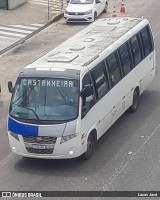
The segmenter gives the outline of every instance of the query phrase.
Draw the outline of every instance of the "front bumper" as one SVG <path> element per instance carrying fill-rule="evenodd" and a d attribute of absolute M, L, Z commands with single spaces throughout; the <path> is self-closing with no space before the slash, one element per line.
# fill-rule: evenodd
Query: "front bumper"
<path fill-rule="evenodd" d="M 35 146 L 40 144 L 32 143 L 30 143 L 24 142 L 24 139 L 22 135 L 18 135 L 19 139 L 19 141 L 14 138 L 9 134 L 8 135 L 11 149 L 13 153 L 26 157 L 38 158 L 47 159 L 65 159 L 74 158 L 79 156 L 84 153 L 84 144 L 82 144 L 82 142 L 80 138 L 80 136 L 78 136 L 65 142 L 61 144 L 60 145 L 61 138 L 57 138 L 55 144 L 51 145 L 45 144 L 43 144 L 47 149 L 34 149 L 34 145 Z M 50 149 L 54 149 L 51 151 L 50 150 Z M 50 148 L 49 150 L 48 149 L 49 148 Z"/>
<path fill-rule="evenodd" d="M 66 22 L 93 22 L 94 21 L 93 16 L 92 14 L 84 15 L 69 15 L 65 13 L 64 14 L 64 18 Z"/>

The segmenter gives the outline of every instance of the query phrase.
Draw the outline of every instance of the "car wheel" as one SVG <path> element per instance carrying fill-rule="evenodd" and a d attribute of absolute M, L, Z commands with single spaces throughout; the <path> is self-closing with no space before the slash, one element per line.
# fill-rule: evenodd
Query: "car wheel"
<path fill-rule="evenodd" d="M 94 22 L 97 18 L 97 13 L 95 11 L 94 16 Z"/>
<path fill-rule="evenodd" d="M 106 2 L 103 12 L 103 13 L 107 13 L 108 7 L 108 3 Z"/>
<path fill-rule="evenodd" d="M 65 23 L 68 24 L 69 23 L 68 20 L 65 20 Z"/>

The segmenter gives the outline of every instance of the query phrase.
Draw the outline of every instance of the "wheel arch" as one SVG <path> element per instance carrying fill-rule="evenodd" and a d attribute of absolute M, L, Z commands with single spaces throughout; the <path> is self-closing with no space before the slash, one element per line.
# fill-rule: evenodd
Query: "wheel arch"
<path fill-rule="evenodd" d="M 131 103 L 132 101 L 130 108 L 129 106 L 128 110 L 130 113 L 135 113 L 138 107 L 138 101 L 140 94 L 140 88 L 141 87 L 137 86 L 131 91 L 133 91 L 132 96 L 132 100 Z"/>
<path fill-rule="evenodd" d="M 92 131 L 91 131 L 87 134 L 85 146 L 85 150 L 83 154 L 82 153 L 81 158 L 83 158 L 85 160 L 91 159 L 89 158 L 92 156 L 93 150 L 97 140 L 97 133 L 96 129 L 92 129 Z M 90 141 L 88 144 L 88 140 Z M 91 151 L 89 150 L 91 147 Z M 88 153 L 89 151 L 89 155 Z"/>
<path fill-rule="evenodd" d="M 140 86 L 136 86 L 134 90 L 133 91 L 134 93 L 135 89 L 140 97 Z"/>
<path fill-rule="evenodd" d="M 92 129 L 91 128 L 87 134 L 86 133 L 85 142 L 85 146 L 84 151 L 88 150 L 87 149 L 87 141 L 89 136 L 92 135 L 93 138 L 96 144 L 97 140 L 97 131 L 95 126 L 93 126 Z"/>
<path fill-rule="evenodd" d="M 93 135 L 92 136 L 96 144 L 97 138 L 97 131 L 98 130 L 94 129 L 89 133 L 88 137 L 89 135 Z"/>

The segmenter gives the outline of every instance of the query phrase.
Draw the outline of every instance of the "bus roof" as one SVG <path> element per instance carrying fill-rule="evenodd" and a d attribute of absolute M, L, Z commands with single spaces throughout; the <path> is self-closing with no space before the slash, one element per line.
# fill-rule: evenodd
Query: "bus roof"
<path fill-rule="evenodd" d="M 132 29 L 132 34 L 134 34 L 134 29 L 133 29 L 136 25 L 140 24 L 140 22 L 145 25 L 149 22 L 142 18 L 124 17 L 126 18 L 106 18 L 100 19 L 93 23 L 83 30 L 74 36 L 64 42 L 31 64 L 26 67 L 27 69 L 32 68 L 38 68 L 38 70 L 55 70 L 59 71 L 67 69 L 72 69 L 79 70 L 83 67 L 88 65 L 92 62 L 99 57 L 100 53 L 101 53 L 113 44 L 116 45 L 116 41 L 123 36 Z M 135 29 L 136 32 L 139 28 Z M 123 38 L 122 41 L 123 43 Z"/>

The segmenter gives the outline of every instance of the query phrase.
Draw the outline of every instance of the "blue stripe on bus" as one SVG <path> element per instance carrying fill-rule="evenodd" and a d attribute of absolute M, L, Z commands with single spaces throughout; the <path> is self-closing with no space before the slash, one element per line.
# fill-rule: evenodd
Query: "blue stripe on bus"
<path fill-rule="evenodd" d="M 28 125 L 20 123 L 10 118 L 8 118 L 8 130 L 16 134 L 18 134 L 28 136 L 38 136 L 38 126 Z"/>

